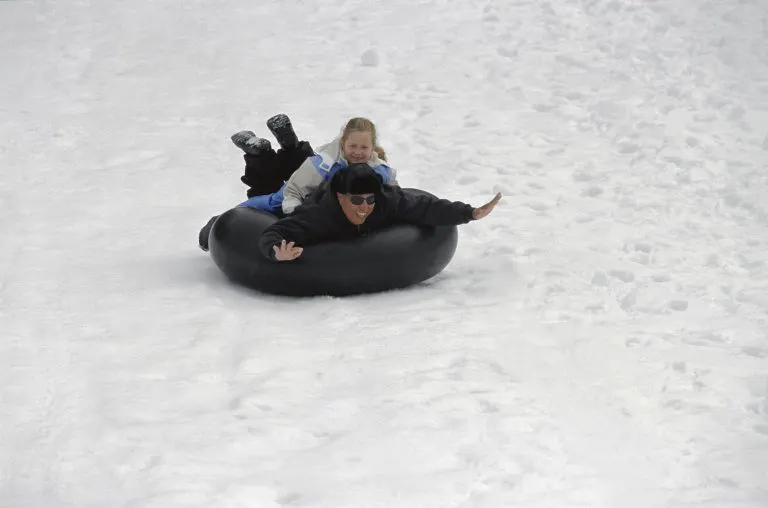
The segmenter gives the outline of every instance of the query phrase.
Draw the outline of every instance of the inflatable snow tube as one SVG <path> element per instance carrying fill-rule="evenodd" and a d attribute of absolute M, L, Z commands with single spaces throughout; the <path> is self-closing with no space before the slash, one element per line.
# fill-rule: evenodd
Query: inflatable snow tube
<path fill-rule="evenodd" d="M 315 296 L 320 295 L 341 296 L 377 292 L 406 287 L 426 280 L 440 273 L 452 259 L 458 243 L 458 232 L 456 226 L 431 227 L 397 224 L 352 240 L 336 241 L 306 246 L 300 258 L 289 262 L 276 262 L 265 258 L 258 248 L 258 241 L 262 232 L 278 218 L 273 215 L 253 208 L 237 207 L 222 214 L 212 226 L 209 236 L 209 249 L 214 262 L 229 279 L 248 287 L 268 293 L 289 296 Z M 406 192 L 423 193 L 414 188 Z"/>

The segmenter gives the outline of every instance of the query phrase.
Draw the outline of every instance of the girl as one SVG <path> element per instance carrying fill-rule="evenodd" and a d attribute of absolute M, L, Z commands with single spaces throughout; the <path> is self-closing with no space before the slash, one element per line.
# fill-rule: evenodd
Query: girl
<path fill-rule="evenodd" d="M 358 117 L 349 120 L 338 137 L 329 143 L 321 146 L 305 159 L 297 169 L 281 168 L 282 174 L 290 173 L 285 183 L 275 192 L 250 197 L 238 206 L 246 206 L 275 213 L 291 214 L 296 207 L 325 180 L 330 179 L 338 169 L 356 163 L 367 163 L 381 176 L 384 182 L 390 185 L 397 185 L 396 171 L 385 163 L 386 155 L 383 149 L 378 145 L 375 124 L 366 118 Z M 233 135 L 233 141 L 239 146 Z M 276 134 L 278 141 L 282 138 Z M 265 144 L 269 143 L 265 140 L 261 140 Z M 253 140 L 250 145 L 256 145 Z M 297 139 L 294 133 L 292 138 Z M 286 147 L 281 143 L 282 149 Z"/>

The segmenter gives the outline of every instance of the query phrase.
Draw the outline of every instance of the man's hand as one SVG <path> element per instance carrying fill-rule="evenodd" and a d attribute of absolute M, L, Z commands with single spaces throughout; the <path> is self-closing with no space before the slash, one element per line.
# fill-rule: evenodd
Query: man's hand
<path fill-rule="evenodd" d="M 480 207 L 474 209 L 472 216 L 474 220 L 482 219 L 486 216 L 491 213 L 491 212 L 501 199 L 502 195 L 499 191 L 492 200 L 485 204 Z"/>
<path fill-rule="evenodd" d="M 274 245 L 273 248 L 275 254 L 275 260 L 280 261 L 291 261 L 299 257 L 303 253 L 303 248 L 295 246 L 294 242 L 290 242 L 286 243 L 284 239 L 279 245 Z"/>

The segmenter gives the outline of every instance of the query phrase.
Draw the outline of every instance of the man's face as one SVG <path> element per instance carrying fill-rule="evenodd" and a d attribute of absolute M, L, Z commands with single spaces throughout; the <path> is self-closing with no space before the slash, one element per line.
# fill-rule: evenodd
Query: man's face
<path fill-rule="evenodd" d="M 345 194 L 337 193 L 337 197 L 345 217 L 354 225 L 362 225 L 375 208 L 375 194 Z"/>

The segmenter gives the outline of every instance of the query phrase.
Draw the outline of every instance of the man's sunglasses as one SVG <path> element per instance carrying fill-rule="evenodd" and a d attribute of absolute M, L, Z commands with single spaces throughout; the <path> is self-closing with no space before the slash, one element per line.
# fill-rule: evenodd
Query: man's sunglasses
<path fill-rule="evenodd" d="M 357 206 L 362 205 L 365 201 L 369 206 L 375 204 L 375 195 L 371 195 L 365 196 L 361 195 L 349 194 L 349 199 L 352 204 Z"/>

